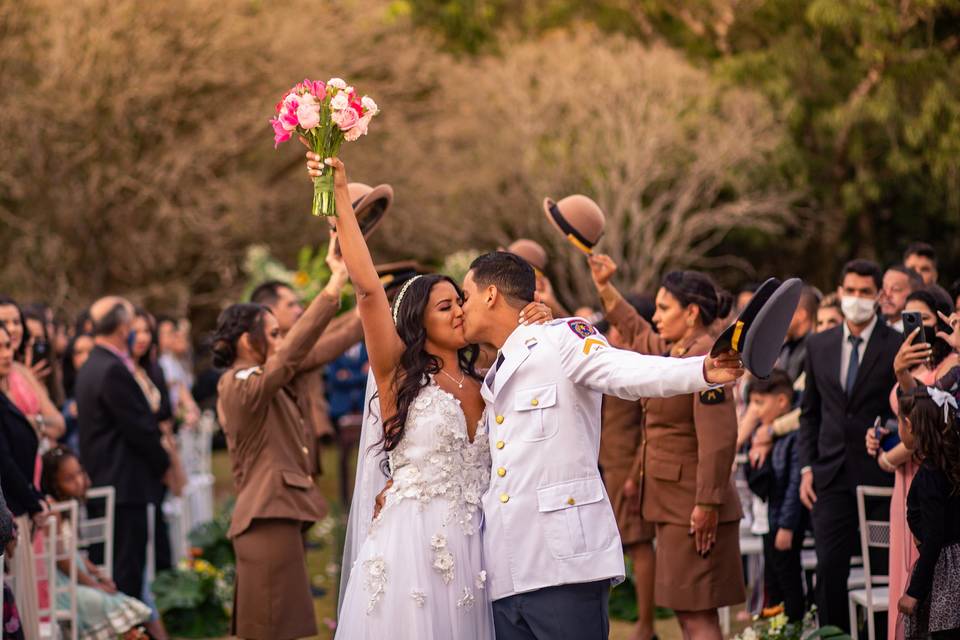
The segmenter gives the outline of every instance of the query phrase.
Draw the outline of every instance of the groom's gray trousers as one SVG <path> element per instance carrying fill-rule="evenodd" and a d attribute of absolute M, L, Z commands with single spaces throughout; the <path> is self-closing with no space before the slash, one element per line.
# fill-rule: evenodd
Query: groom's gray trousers
<path fill-rule="evenodd" d="M 497 640 L 607 640 L 609 634 L 608 601 L 611 581 L 607 579 L 601 581 L 549 587 L 503 598 L 493 602 L 493 613 Z"/>

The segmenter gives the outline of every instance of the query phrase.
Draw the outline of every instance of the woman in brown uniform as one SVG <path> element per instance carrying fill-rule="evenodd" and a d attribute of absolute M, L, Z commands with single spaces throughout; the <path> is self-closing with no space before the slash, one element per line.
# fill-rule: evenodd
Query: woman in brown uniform
<path fill-rule="evenodd" d="M 311 477 L 310 449 L 305 438 L 304 419 L 291 383 L 310 360 L 322 332 L 338 310 L 341 290 L 347 278 L 343 262 L 334 258 L 332 237 L 327 260 L 332 272 L 329 282 L 282 340 L 277 321 L 267 307 L 256 304 L 234 304 L 221 314 L 212 344 L 216 366 L 228 369 L 219 380 L 218 412 L 230 453 L 237 499 L 228 535 L 232 540 L 237 559 L 232 634 L 245 639 L 283 640 L 315 635 L 317 630 L 306 567 L 302 531 L 324 516 L 323 501 Z"/>
<path fill-rule="evenodd" d="M 657 604 L 675 610 L 685 638 L 720 640 L 722 636 L 716 609 L 743 602 L 745 593 L 739 547 L 740 504 L 731 477 L 737 434 L 736 415 L 730 388 L 721 388 L 673 398 L 644 400 L 644 435 L 631 475 L 623 487 L 625 497 L 640 501 L 643 517 L 656 525 L 657 567 L 655 590 Z M 597 255 L 590 259 L 592 274 L 606 311 L 606 317 L 632 349 L 640 353 L 686 357 L 708 354 L 713 342 L 707 330 L 717 317 L 727 314 L 729 302 L 721 299 L 712 281 L 702 273 L 690 271 L 668 273 L 657 294 L 655 320 L 659 334 L 629 305 L 609 282 L 617 267 L 609 257 Z"/>
<path fill-rule="evenodd" d="M 651 640 L 654 636 L 654 580 L 655 576 L 654 525 L 643 520 L 638 501 L 624 499 L 623 487 L 629 475 L 642 440 L 643 408 L 641 402 L 625 400 L 612 396 L 605 395 L 603 399 L 599 459 L 603 480 L 614 510 L 624 552 L 631 558 L 637 599 L 638 619 L 630 640 Z M 630 345 L 624 343 L 616 328 L 611 326 L 606 335 L 612 346 L 629 349 Z"/>

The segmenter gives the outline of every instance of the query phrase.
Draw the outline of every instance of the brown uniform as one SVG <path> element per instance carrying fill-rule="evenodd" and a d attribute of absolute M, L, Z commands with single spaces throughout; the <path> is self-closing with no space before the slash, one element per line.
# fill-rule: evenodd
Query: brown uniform
<path fill-rule="evenodd" d="M 655 598 L 658 605 L 681 611 L 707 610 L 744 602 L 745 594 L 739 546 L 739 524 L 742 514 L 732 478 L 737 432 L 737 422 L 731 387 L 660 399 L 644 399 L 644 438 L 632 470 L 640 487 L 643 518 L 656 525 L 657 563 Z M 622 299 L 606 316 L 633 351 L 661 356 L 669 351 L 669 345 Z M 695 505 L 708 506 L 720 512 L 716 544 L 705 559 L 697 554 L 693 537 L 689 534 L 691 515 Z M 705 330 L 690 340 L 679 357 L 701 356 L 709 353 L 713 340 Z"/>
<path fill-rule="evenodd" d="M 333 437 L 335 433 L 329 417 L 329 408 L 326 402 L 322 367 L 330 363 L 363 338 L 363 334 L 360 319 L 356 313 L 351 313 L 333 321 L 317 342 L 299 369 L 300 373 L 292 380 L 289 386 L 295 395 L 305 421 L 305 436 L 310 453 L 311 475 L 315 476 L 322 473 L 320 439 Z"/>
<path fill-rule="evenodd" d="M 640 514 L 630 510 L 623 496 L 623 486 L 629 475 L 642 440 L 642 427 L 643 411 L 641 402 L 625 400 L 613 396 L 605 395 L 603 399 L 599 461 L 605 486 L 615 513 L 622 543 L 625 547 L 635 543 L 652 541 L 654 537 L 654 526 L 645 521 Z"/>
<path fill-rule="evenodd" d="M 219 385 L 218 412 L 231 456 L 237 501 L 228 534 L 232 539 L 237 556 L 235 602 L 232 633 L 242 638 L 280 640 L 314 635 L 317 631 L 305 562 L 305 553 L 301 533 L 304 525 L 325 517 L 325 504 L 311 477 L 310 449 L 307 442 L 304 417 L 290 384 L 296 377 L 324 329 L 337 311 L 340 301 L 322 292 L 284 339 L 278 350 L 263 366 L 250 368 L 233 367 L 222 376 Z"/>

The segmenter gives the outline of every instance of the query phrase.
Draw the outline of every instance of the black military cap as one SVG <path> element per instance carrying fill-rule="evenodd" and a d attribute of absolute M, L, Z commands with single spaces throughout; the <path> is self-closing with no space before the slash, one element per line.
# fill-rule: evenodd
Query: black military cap
<path fill-rule="evenodd" d="M 794 277 L 783 282 L 771 277 L 763 283 L 740 314 L 736 322 L 721 333 L 711 349 L 712 357 L 731 350 L 741 354 L 744 366 L 750 373 L 759 378 L 765 378 L 770 375 L 778 357 L 791 321 L 800 299 L 802 288 L 802 281 Z"/>

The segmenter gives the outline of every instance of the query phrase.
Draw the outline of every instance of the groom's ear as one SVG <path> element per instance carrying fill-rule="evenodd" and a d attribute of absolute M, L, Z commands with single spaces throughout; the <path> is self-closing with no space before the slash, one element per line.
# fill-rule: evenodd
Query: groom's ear
<path fill-rule="evenodd" d="M 484 293 L 484 299 L 486 304 L 488 308 L 492 308 L 496 303 L 500 295 L 495 285 L 489 285 L 486 289 Z"/>

